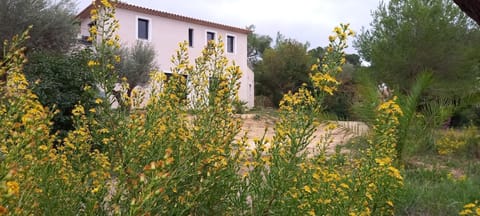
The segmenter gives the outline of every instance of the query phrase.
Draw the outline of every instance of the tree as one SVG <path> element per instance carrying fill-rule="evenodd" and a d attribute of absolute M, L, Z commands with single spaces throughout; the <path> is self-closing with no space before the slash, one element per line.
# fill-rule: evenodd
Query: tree
<path fill-rule="evenodd" d="M 480 55 L 478 51 L 480 47 L 479 41 L 480 33 L 478 29 L 473 27 L 472 22 L 449 0 L 430 1 L 426 0 L 392 0 L 387 3 L 382 2 L 374 12 L 370 30 L 362 30 L 354 44 L 363 59 L 371 63 L 371 69 L 374 73 L 377 81 L 385 82 L 390 86 L 398 88 L 404 92 L 408 91 L 419 73 L 426 70 L 432 71 L 435 82 L 426 93 L 432 96 L 445 96 L 460 95 L 472 89 L 478 69 Z"/>
<path fill-rule="evenodd" d="M 318 60 L 322 60 L 325 53 L 325 48 L 324 48 L 320 46 L 319 47 L 312 49 L 311 48 L 308 52 L 308 56 L 309 55 L 311 60 L 310 61 L 310 65 L 315 64 L 316 64 Z"/>
<path fill-rule="evenodd" d="M 260 35 L 254 32 L 255 30 L 255 25 L 251 25 L 246 28 L 251 31 L 248 35 L 248 39 L 247 52 L 249 67 L 254 68 L 255 66 L 261 59 L 265 50 L 272 47 L 271 46 L 272 38 L 266 35 Z"/>
<path fill-rule="evenodd" d="M 61 137 L 68 131 L 74 128 L 72 121 L 72 111 L 77 103 L 81 103 L 85 105 L 87 109 L 93 105 L 94 96 L 88 91 L 84 91 L 86 86 L 95 86 L 93 76 L 89 71 L 87 66 L 89 50 L 83 50 L 81 51 L 76 51 L 70 54 L 62 54 L 50 52 L 34 52 L 30 54 L 29 62 L 25 67 L 25 74 L 34 92 L 38 97 L 40 102 L 46 107 L 55 108 L 58 112 L 53 119 L 54 124 L 52 132 L 60 131 Z"/>
<path fill-rule="evenodd" d="M 46 50 L 63 53 L 69 50 L 75 40 L 78 31 L 78 27 L 75 23 L 75 4 L 70 0 L 54 1 L 48 0 L 0 0 L 0 42 L 0 50 L 3 50 L 3 41 L 23 32 L 29 25 L 34 25 L 30 33 L 31 38 L 27 41 L 27 48 L 31 50 Z M 3 51 L 0 56 L 3 56 Z"/>
<path fill-rule="evenodd" d="M 360 60 L 360 56 L 356 54 L 346 54 L 345 59 L 346 57 L 346 62 L 351 64 L 352 65 L 356 66 L 360 66 L 361 62 Z"/>
<path fill-rule="evenodd" d="M 156 68 L 155 62 L 155 58 L 156 54 L 154 49 L 152 45 L 144 42 L 138 41 L 133 47 L 129 48 L 122 48 L 120 51 L 121 62 L 120 60 L 118 71 L 120 78 L 126 77 L 130 88 L 128 93 L 130 94 L 131 90 L 137 86 L 141 86 L 146 84 L 149 80 L 149 74 Z"/>
<path fill-rule="evenodd" d="M 340 83 L 336 92 L 334 95 L 326 95 L 324 105 L 325 111 L 331 114 L 335 114 L 339 119 L 351 119 L 351 106 L 353 105 L 354 97 L 356 93 L 355 88 L 355 82 L 353 79 L 354 73 L 360 65 L 360 57 L 356 54 L 345 54 L 346 63 L 343 67 L 343 72 L 338 74 L 337 78 Z M 310 58 L 310 65 L 314 64 L 318 61 L 322 62 L 327 47 L 324 48 L 319 46 L 317 48 L 309 50 L 308 54 Z"/>
<path fill-rule="evenodd" d="M 285 39 L 280 33 L 277 37 L 277 42 L 274 48 L 267 48 L 263 54 L 262 60 L 255 69 L 257 95 L 264 95 L 269 97 L 276 106 L 281 99 L 283 94 L 289 91 L 295 92 L 303 83 L 307 83 L 309 79 L 309 62 L 310 58 L 307 53 L 308 46 L 292 39 Z"/>

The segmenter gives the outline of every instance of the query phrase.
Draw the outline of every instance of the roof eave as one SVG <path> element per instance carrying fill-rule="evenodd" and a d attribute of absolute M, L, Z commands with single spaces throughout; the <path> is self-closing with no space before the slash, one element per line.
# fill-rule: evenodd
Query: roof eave
<path fill-rule="evenodd" d="M 137 12 L 171 19 L 179 21 L 197 24 L 226 30 L 244 34 L 248 34 L 252 32 L 247 29 L 240 28 L 212 22 L 198 19 L 161 11 L 151 9 L 134 5 L 129 4 L 122 2 L 118 2 L 116 5 L 117 8 L 133 11 Z M 90 11 L 94 8 L 93 4 L 91 4 L 80 12 L 76 17 L 78 19 L 87 19 L 90 15 Z"/>

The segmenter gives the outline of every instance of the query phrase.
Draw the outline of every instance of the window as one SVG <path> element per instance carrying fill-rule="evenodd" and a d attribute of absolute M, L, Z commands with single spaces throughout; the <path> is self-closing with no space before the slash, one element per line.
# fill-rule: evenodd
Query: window
<path fill-rule="evenodd" d="M 193 47 L 193 36 L 194 30 L 191 28 L 189 28 L 188 32 L 188 36 L 189 46 L 192 47 Z"/>
<path fill-rule="evenodd" d="M 88 25 L 89 29 L 93 27 L 94 26 L 96 26 L 96 21 L 92 21 L 94 22 L 90 22 Z"/>
<path fill-rule="evenodd" d="M 91 37 L 88 35 L 82 35 L 81 38 L 81 42 L 87 45 L 92 45 Z M 95 26 L 96 26 L 96 21 L 88 23 L 88 30 L 90 31 L 91 28 Z M 88 31 L 87 33 L 89 33 Z"/>
<path fill-rule="evenodd" d="M 207 32 L 207 42 L 211 40 L 215 40 L 215 32 Z"/>
<path fill-rule="evenodd" d="M 235 49 L 234 50 L 235 44 L 235 37 L 231 35 L 227 35 L 227 52 L 230 53 L 234 53 Z"/>
<path fill-rule="evenodd" d="M 137 34 L 138 39 L 142 39 L 149 40 L 149 20 L 147 19 L 138 18 L 138 28 L 137 26 L 138 32 L 138 36 Z"/>

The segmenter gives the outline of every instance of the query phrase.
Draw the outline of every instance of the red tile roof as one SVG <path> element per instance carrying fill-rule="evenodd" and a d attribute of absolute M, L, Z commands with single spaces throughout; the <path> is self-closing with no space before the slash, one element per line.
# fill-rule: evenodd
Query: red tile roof
<path fill-rule="evenodd" d="M 213 28 L 217 28 L 234 32 L 246 34 L 250 33 L 250 30 L 226 25 L 212 22 L 198 19 L 161 11 L 151 9 L 134 5 L 129 4 L 122 2 L 116 2 L 116 8 L 118 8 L 133 11 L 150 15 L 162 17 L 180 21 L 201 25 L 208 26 Z M 82 19 L 86 18 L 90 16 L 90 11 L 93 7 L 93 4 L 90 5 L 78 14 L 76 18 Z"/>

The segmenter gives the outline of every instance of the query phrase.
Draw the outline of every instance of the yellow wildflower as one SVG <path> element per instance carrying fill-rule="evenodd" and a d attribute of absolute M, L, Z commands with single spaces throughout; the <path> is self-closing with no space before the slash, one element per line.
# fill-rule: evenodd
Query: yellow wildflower
<path fill-rule="evenodd" d="M 99 64 L 95 61 L 91 60 L 90 61 L 89 60 L 87 64 L 88 66 L 89 67 L 93 67 Z"/>
<path fill-rule="evenodd" d="M 174 162 L 174 158 L 172 157 L 170 157 L 165 160 L 165 161 L 167 165 L 172 164 Z"/>
<path fill-rule="evenodd" d="M 20 188 L 18 183 L 14 181 L 8 181 L 6 184 L 6 185 L 8 189 L 8 194 L 11 194 L 15 195 L 19 194 L 19 190 Z"/>
<path fill-rule="evenodd" d="M 96 187 L 92 189 L 91 192 L 92 193 L 94 194 L 98 192 L 100 188 L 98 187 Z"/>
<path fill-rule="evenodd" d="M 110 39 L 109 38 L 106 42 L 106 45 L 109 46 L 113 46 L 114 45 L 114 41 Z"/>
<path fill-rule="evenodd" d="M 473 203 L 469 203 L 465 205 L 464 206 L 465 209 L 474 208 L 476 205 Z"/>
<path fill-rule="evenodd" d="M 389 206 L 394 207 L 394 206 L 393 202 L 389 200 L 390 201 L 386 201 L 386 202 Z"/>
<path fill-rule="evenodd" d="M 79 116 L 85 114 L 85 112 L 83 106 L 79 105 L 78 106 L 74 106 L 76 107 L 72 110 L 72 114 L 75 116 Z"/>
<path fill-rule="evenodd" d="M 330 43 L 331 42 L 335 41 L 336 37 L 335 35 L 330 35 L 329 38 Z"/>
<path fill-rule="evenodd" d="M 334 28 L 334 32 L 337 34 L 341 34 L 342 30 L 341 28 L 337 26 L 337 27 Z"/>
<path fill-rule="evenodd" d="M 349 186 L 347 184 L 343 183 L 342 184 L 341 182 L 340 187 L 346 188 L 344 189 L 349 189 Z"/>
<path fill-rule="evenodd" d="M 49 149 L 48 148 L 46 145 L 40 145 L 39 148 L 39 150 L 45 151 Z"/>
<path fill-rule="evenodd" d="M 306 184 L 303 188 L 306 192 L 311 193 L 311 188 L 307 185 Z"/>
<path fill-rule="evenodd" d="M 375 162 L 381 166 L 383 166 L 387 164 L 390 164 L 392 160 L 391 158 L 387 157 L 383 158 L 377 158 L 376 157 Z"/>
<path fill-rule="evenodd" d="M 312 175 L 314 179 L 319 180 L 320 178 L 320 176 L 316 173 L 315 173 Z"/>
<path fill-rule="evenodd" d="M 468 215 L 473 213 L 473 211 L 469 209 L 465 209 L 463 210 L 458 214 L 461 215 Z"/>
<path fill-rule="evenodd" d="M 96 26 L 92 26 L 90 29 L 91 36 L 92 35 L 97 35 L 98 31 Z"/>
<path fill-rule="evenodd" d="M 330 95 L 333 95 L 333 88 L 326 86 L 325 86 L 322 88 L 323 90 L 324 91 Z"/>
<path fill-rule="evenodd" d="M 109 0 L 101 0 L 101 3 L 107 8 L 112 8 L 112 5 Z"/>

